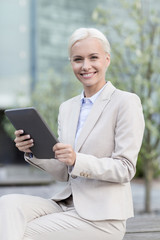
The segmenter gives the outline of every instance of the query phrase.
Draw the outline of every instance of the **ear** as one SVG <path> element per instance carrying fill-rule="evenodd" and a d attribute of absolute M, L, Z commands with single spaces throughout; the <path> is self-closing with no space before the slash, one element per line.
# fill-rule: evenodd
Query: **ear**
<path fill-rule="evenodd" d="M 110 64 L 110 54 L 106 53 L 106 68 L 108 68 Z"/>

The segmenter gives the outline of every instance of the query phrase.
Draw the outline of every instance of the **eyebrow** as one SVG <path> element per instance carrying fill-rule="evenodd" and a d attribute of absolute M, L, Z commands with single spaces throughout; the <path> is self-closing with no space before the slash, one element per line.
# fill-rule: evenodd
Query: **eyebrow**
<path fill-rule="evenodd" d="M 76 55 L 71 58 L 75 58 L 80 57 L 81 58 L 83 56 L 79 55 Z M 98 53 L 93 53 L 89 54 L 89 56 L 96 55 L 98 55 Z"/>

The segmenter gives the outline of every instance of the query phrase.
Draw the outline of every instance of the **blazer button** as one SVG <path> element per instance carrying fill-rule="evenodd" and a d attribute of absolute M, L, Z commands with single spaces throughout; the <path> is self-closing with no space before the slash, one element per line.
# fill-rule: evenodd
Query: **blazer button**
<path fill-rule="evenodd" d="M 92 176 L 88 173 L 87 173 L 84 175 L 86 178 L 90 178 Z"/>
<path fill-rule="evenodd" d="M 75 179 L 78 177 L 75 175 L 71 175 L 72 178 Z"/>

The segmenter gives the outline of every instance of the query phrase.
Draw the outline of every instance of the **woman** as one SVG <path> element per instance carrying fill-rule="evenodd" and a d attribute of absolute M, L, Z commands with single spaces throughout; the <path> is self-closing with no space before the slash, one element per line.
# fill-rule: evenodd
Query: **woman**
<path fill-rule="evenodd" d="M 16 195 L 18 194 L 3 196 L 0 201 L 0 226 L 6 226 L 0 230 L 0 240 L 43 239 L 71 239 L 78 240 L 83 238 L 88 240 L 95 239 L 120 240 L 124 238 L 126 221 L 128 218 L 133 217 L 133 210 L 130 181 L 135 176 L 137 156 L 141 146 L 144 128 L 144 122 L 141 103 L 137 95 L 116 89 L 111 83 L 105 81 L 105 74 L 110 62 L 110 46 L 108 41 L 104 35 L 96 29 L 88 28 L 80 28 L 75 31 L 70 38 L 69 47 L 69 52 L 70 60 L 74 73 L 78 80 L 82 83 L 84 90 L 81 95 L 75 97 L 63 103 L 60 107 L 58 124 L 59 142 L 52 148 L 55 153 L 56 159 L 36 159 L 31 153 L 30 148 L 34 143 L 29 135 L 21 136 L 24 130 L 19 130 L 15 132 L 16 137 L 15 140 L 16 145 L 19 150 L 25 152 L 25 159 L 32 164 L 47 171 L 52 174 L 56 181 L 61 181 L 68 182 L 64 189 L 49 200 L 34 196 Z"/>

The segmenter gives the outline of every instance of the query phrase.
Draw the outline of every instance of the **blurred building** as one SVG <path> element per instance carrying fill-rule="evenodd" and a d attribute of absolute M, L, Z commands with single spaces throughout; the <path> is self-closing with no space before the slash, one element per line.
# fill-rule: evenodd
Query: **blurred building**
<path fill-rule="evenodd" d="M 104 0 L 91 0 L 87 1 L 83 0 L 80 1 L 76 0 L 58 0 L 60 1 L 52 0 L 40 0 L 37 4 L 36 14 L 37 18 L 36 27 L 37 45 L 36 43 L 37 51 L 37 60 L 36 64 L 37 74 L 36 76 L 38 80 L 45 79 L 46 74 L 49 69 L 54 69 L 58 74 L 63 75 L 64 66 L 68 63 L 68 39 L 71 34 L 76 28 L 83 27 L 91 27 L 95 26 L 92 20 L 92 12 L 98 5 L 102 4 L 102 6 L 109 5 L 114 6 L 108 3 L 112 1 Z"/>
<path fill-rule="evenodd" d="M 0 27 L 1 31 L 0 36 L 0 95 L 0 108 L 3 109 L 14 106 L 19 105 L 26 105 L 29 100 L 30 80 L 31 82 L 30 73 L 31 56 L 30 45 L 30 39 L 31 35 L 30 28 L 30 10 L 29 1 L 25 1 L 23 0 L 19 1 L 13 0 L 0 0 Z"/>
<path fill-rule="evenodd" d="M 31 69 L 32 63 L 31 40 L 32 36 L 30 28 L 30 19 L 31 15 L 30 11 L 31 7 L 31 1 L 17 0 L 1 0 L 0 3 L 0 64 L 0 163 L 6 163 L 19 162 L 23 158 L 23 154 L 16 150 L 14 143 L 4 129 L 2 123 L 4 119 L 4 109 L 19 106 L 23 106 L 28 104 L 29 102 L 31 86 Z"/>
<path fill-rule="evenodd" d="M 97 5 L 107 6 L 113 8 L 113 3 L 108 0 L 92 0 L 88 1 L 68 0 L 51 0 L 1 0 L 0 3 L 0 65 L 0 163 L 18 161 L 16 149 L 13 142 L 3 128 L 2 122 L 4 119 L 4 110 L 7 108 L 23 107 L 29 105 L 31 93 L 33 90 L 38 80 L 44 80 L 47 76 L 51 68 L 60 75 L 63 75 L 64 66 L 68 63 L 67 41 L 70 34 L 78 27 L 94 26 L 91 17 L 93 11 Z"/>
<path fill-rule="evenodd" d="M 6 108 L 23 107 L 29 105 L 31 94 L 35 87 L 38 81 L 44 81 L 47 79 L 49 71 L 53 69 L 58 75 L 65 79 L 66 79 L 64 68 L 68 63 L 68 48 L 67 50 L 68 39 L 71 33 L 78 27 L 97 27 L 92 20 L 92 14 L 95 8 L 99 5 L 102 9 L 109 10 L 111 15 L 118 16 L 114 18 L 117 19 L 122 18 L 126 19 L 123 9 L 120 5 L 119 1 L 115 0 L 80 0 L 51 0 L 0 0 L 0 86 L 0 163 L 5 162 L 15 162 L 19 156 L 17 158 L 17 153 L 13 153 L 15 150 L 14 144 L 5 131 L 2 124 L 4 120 L 4 111 Z M 159 6 L 155 0 L 151 3 Z M 150 1 L 146 0 L 143 2 L 149 3 Z M 124 23 L 129 22 L 125 20 Z"/>
<path fill-rule="evenodd" d="M 68 63 L 68 58 L 67 45 L 70 34 L 78 27 L 96 27 L 92 20 L 92 16 L 93 10 L 98 6 L 111 9 L 115 15 L 119 10 L 119 4 L 113 5 L 118 0 L 91 0 L 87 1 L 69 0 L 51 0 L 1 0 L 0 3 L 0 67 L 0 108 L 3 109 L 10 107 L 21 106 L 27 105 L 30 99 L 30 95 L 37 81 L 43 79 L 45 74 L 49 69 L 53 69 L 60 74 L 63 73 L 64 65 Z"/>

